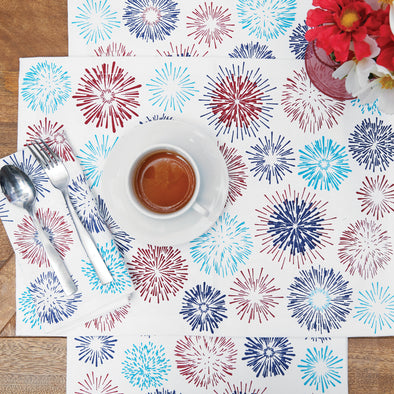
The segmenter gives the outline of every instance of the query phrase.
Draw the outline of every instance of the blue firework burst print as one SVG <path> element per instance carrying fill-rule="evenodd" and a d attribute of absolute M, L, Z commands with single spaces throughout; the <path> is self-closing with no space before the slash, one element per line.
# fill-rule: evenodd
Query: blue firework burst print
<path fill-rule="evenodd" d="M 254 176 L 261 181 L 263 178 L 270 183 L 275 180 L 277 184 L 282 180 L 286 173 L 292 173 L 293 161 L 295 160 L 294 153 L 289 140 L 286 141 L 284 137 L 279 134 L 275 142 L 273 132 L 271 132 L 270 137 L 265 136 L 263 141 L 259 137 L 259 143 L 251 147 L 251 151 L 246 151 L 248 158 L 253 166 L 251 170 Z"/>
<path fill-rule="evenodd" d="M 89 141 L 80 151 L 79 155 L 77 157 L 80 161 L 83 171 L 86 177 L 91 183 L 91 187 L 97 187 L 100 183 L 101 178 L 103 169 L 102 168 L 104 163 L 106 159 L 118 140 L 118 136 L 114 140 L 107 135 L 102 135 L 100 140 L 98 135 L 94 135 L 94 140 Z"/>
<path fill-rule="evenodd" d="M 161 120 L 173 120 L 173 117 L 171 116 L 169 116 L 163 113 L 162 115 L 154 114 L 156 115 L 150 116 L 146 116 L 145 120 L 142 120 L 138 122 L 141 124 L 142 124 L 154 121 Z"/>
<path fill-rule="evenodd" d="M 127 0 L 124 12 L 123 19 L 126 26 L 131 34 L 148 42 L 149 41 L 165 40 L 174 30 L 179 19 L 179 15 L 180 11 L 177 7 L 177 3 L 171 0 Z"/>
<path fill-rule="evenodd" d="M 312 262 L 318 258 L 325 259 L 319 250 L 331 243 L 327 232 L 333 229 L 329 227 L 333 218 L 327 218 L 325 206 L 328 204 L 318 200 L 315 195 L 312 194 L 305 189 L 301 193 L 291 190 L 290 186 L 281 193 L 277 192 L 271 197 L 266 196 L 269 203 L 260 210 L 256 209 L 258 214 L 257 231 L 256 237 L 261 237 L 262 251 L 270 254 L 274 260 L 281 262 L 283 267 L 286 261 L 290 261 L 299 267 L 307 261 Z"/>
<path fill-rule="evenodd" d="M 98 199 L 98 211 L 100 216 L 104 221 L 107 227 L 111 233 L 113 235 L 116 247 L 118 248 L 123 257 L 132 247 L 131 242 L 135 239 L 124 231 L 123 231 L 110 214 L 106 204 L 99 194 Z"/>
<path fill-rule="evenodd" d="M 246 70 L 244 61 L 241 65 L 234 65 L 230 68 L 220 66 L 218 75 L 214 78 L 208 75 L 208 84 L 204 86 L 205 92 L 202 99 L 199 99 L 209 111 L 200 116 L 208 120 L 209 125 L 213 125 L 216 131 L 216 135 L 223 134 L 227 134 L 231 135 L 231 142 L 234 138 L 243 140 L 245 136 L 255 136 L 262 125 L 269 128 L 269 121 L 272 117 L 271 112 L 277 104 L 269 94 L 277 88 L 270 86 L 268 79 L 264 79 L 259 68 L 252 70 Z"/>
<path fill-rule="evenodd" d="M 207 331 L 214 333 L 214 330 L 218 328 L 220 323 L 227 317 L 226 313 L 227 309 L 225 305 L 225 295 L 213 287 L 203 282 L 203 284 L 198 284 L 193 288 L 185 292 L 182 302 L 182 307 L 180 313 L 183 317 L 190 325 L 193 331 L 198 329 L 200 332 Z"/>
<path fill-rule="evenodd" d="M 240 24 L 241 24 L 243 29 L 247 30 L 249 35 L 257 38 L 258 39 L 266 39 L 268 40 L 277 38 L 285 34 L 287 30 L 291 27 L 294 21 L 296 12 L 296 0 L 279 0 L 275 1 L 265 0 L 238 0 L 236 6 Z"/>
<path fill-rule="evenodd" d="M 296 59 L 304 59 L 307 46 L 308 46 L 308 42 L 305 38 L 305 34 L 308 29 L 308 28 L 305 22 L 302 24 L 303 25 L 299 24 L 293 30 L 289 38 L 289 47 L 292 53 L 294 53 Z"/>
<path fill-rule="evenodd" d="M 109 0 L 86 0 L 78 7 L 78 13 L 75 18 L 71 23 L 76 25 L 79 30 L 80 36 L 84 39 L 86 44 L 92 43 L 96 44 L 100 42 L 111 38 L 114 29 L 120 27 L 120 21 L 117 17 L 117 12 L 111 10 L 110 4 Z"/>
<path fill-rule="evenodd" d="M 125 351 L 125 358 L 122 362 L 122 374 L 132 386 L 141 388 L 140 390 L 162 386 L 164 382 L 168 380 L 167 377 L 171 369 L 170 360 L 166 357 L 165 348 L 161 345 L 156 345 L 150 341 L 147 343 L 141 343 L 138 345 L 134 344 L 131 348 Z"/>
<path fill-rule="evenodd" d="M 175 390 L 170 390 L 164 389 L 158 390 L 160 389 L 157 389 L 153 392 L 148 392 L 148 394 L 177 394 Z"/>
<path fill-rule="evenodd" d="M 7 199 L 5 198 L 1 198 L 0 201 L 0 220 L 4 222 L 10 222 L 14 221 L 7 215 L 9 215 L 9 211 L 7 207 Z"/>
<path fill-rule="evenodd" d="M 289 299 L 288 308 L 301 327 L 305 326 L 310 331 L 315 331 L 319 333 L 329 333 L 334 329 L 339 329 L 342 323 L 346 321 L 347 316 L 351 310 L 350 306 L 351 302 L 352 290 L 349 285 L 349 282 L 345 280 L 340 272 L 335 272 L 332 268 L 328 269 L 320 267 L 316 268 L 313 267 L 309 270 L 301 270 L 298 277 L 295 277 L 293 282 L 289 288 L 288 301 Z"/>
<path fill-rule="evenodd" d="M 79 175 L 75 180 L 74 178 L 69 186 L 70 195 L 70 199 L 73 205 L 76 209 L 77 213 L 83 224 L 90 232 L 101 232 L 106 230 L 105 222 L 99 214 L 96 201 L 92 195 L 89 188 L 83 175 Z"/>
<path fill-rule="evenodd" d="M 38 327 L 41 329 L 43 324 L 55 324 L 66 320 L 75 314 L 78 308 L 78 304 L 82 301 L 82 296 L 79 291 L 69 296 L 65 294 L 59 281 L 54 272 L 49 271 L 42 273 L 32 282 L 29 285 L 19 298 L 19 309 L 23 315 L 23 322 L 30 325 L 31 328 Z"/>
<path fill-rule="evenodd" d="M 245 348 L 245 355 L 241 358 L 247 362 L 247 366 L 251 368 L 258 378 L 260 376 L 265 377 L 271 376 L 284 375 L 288 369 L 294 356 L 295 356 L 293 347 L 287 338 L 279 337 L 257 337 L 255 338 L 246 338 Z"/>
<path fill-rule="evenodd" d="M 242 44 L 234 49 L 229 55 L 230 58 L 244 58 L 265 59 L 276 59 L 272 52 L 267 45 L 263 45 L 258 42 L 249 42 L 251 43 Z"/>
<path fill-rule="evenodd" d="M 329 190 L 335 189 L 339 191 L 339 187 L 343 180 L 346 179 L 351 171 L 348 158 L 345 147 L 338 144 L 331 139 L 325 139 L 324 136 L 320 139 L 315 141 L 309 145 L 305 145 L 304 150 L 300 149 L 300 157 L 298 166 L 300 170 L 298 174 L 308 182 L 308 186 L 312 186 L 314 189 Z"/>
<path fill-rule="evenodd" d="M 394 133 L 391 124 L 383 125 L 383 120 L 379 120 L 376 118 L 374 122 L 369 118 L 363 120 L 361 124 L 356 125 L 355 128 L 349 137 L 349 149 L 353 157 L 357 162 L 361 166 L 368 170 L 376 171 L 374 170 L 385 171 L 394 159 Z"/>
<path fill-rule="evenodd" d="M 200 271 L 210 274 L 213 270 L 217 274 L 224 277 L 231 275 L 238 271 L 239 266 L 247 263 L 252 252 L 253 244 L 249 229 L 244 222 L 239 221 L 237 215 L 232 216 L 225 211 L 208 231 L 190 242 L 190 252 L 194 262 L 200 265 Z"/>
<path fill-rule="evenodd" d="M 165 112 L 167 109 L 178 110 L 182 112 L 186 102 L 190 101 L 198 91 L 195 87 L 195 82 L 192 80 L 187 67 L 175 66 L 171 63 L 165 63 L 163 68 L 161 70 L 155 69 L 156 77 L 151 79 L 147 84 L 149 92 L 151 92 L 151 96 L 149 99 L 153 104 L 163 108 Z"/>
<path fill-rule="evenodd" d="M 360 104 L 360 99 L 356 98 L 350 101 L 353 107 L 358 107 L 360 110 L 362 114 L 366 114 L 375 115 L 373 114 L 381 115 L 381 112 L 377 106 L 378 100 L 377 98 L 373 103 Z"/>
<path fill-rule="evenodd" d="M 102 284 L 90 260 L 86 261 L 83 260 L 84 264 L 81 269 L 84 275 L 87 277 L 92 290 L 100 292 L 102 294 L 118 294 L 128 289 L 131 289 L 132 285 L 131 279 L 129 275 L 124 261 L 119 251 L 116 246 L 114 240 L 110 243 L 106 243 L 105 247 L 101 246 L 99 250 L 109 270 L 113 277 L 112 281 L 106 284 Z"/>
<path fill-rule="evenodd" d="M 115 352 L 115 346 L 117 339 L 111 336 L 82 336 L 74 338 L 77 343 L 75 347 L 78 349 L 78 360 L 88 364 L 93 364 L 96 368 L 99 364 L 103 364 L 107 360 L 113 359 Z"/>
<path fill-rule="evenodd" d="M 384 287 L 377 282 L 372 284 L 372 287 L 368 290 L 360 291 L 358 295 L 358 300 L 356 305 L 354 318 L 373 329 L 375 334 L 379 331 L 382 331 L 385 327 L 392 328 L 394 325 L 394 293 L 392 293 L 389 286 Z"/>
<path fill-rule="evenodd" d="M 37 193 L 36 196 L 36 200 L 39 201 L 41 197 L 45 197 L 49 190 L 46 186 L 49 184 L 49 180 L 42 167 L 35 159 L 32 155 L 26 154 L 23 150 L 20 159 L 14 154 L 3 160 L 4 163 L 8 165 L 14 165 L 27 174 L 32 181 L 35 187 Z"/>
<path fill-rule="evenodd" d="M 310 386 L 319 391 L 324 392 L 331 387 L 341 384 L 341 371 L 343 368 L 343 359 L 339 358 L 328 346 L 318 348 L 314 347 L 313 349 L 308 348 L 305 358 L 300 360 L 301 362 L 298 367 L 302 373 L 302 378 L 305 386 Z"/>
<path fill-rule="evenodd" d="M 64 105 L 71 96 L 71 81 L 69 73 L 59 66 L 52 62 L 45 61 L 43 62 L 39 62 L 35 65 L 30 67 L 29 71 L 27 71 L 22 80 L 21 87 L 21 96 L 31 110 L 36 111 L 37 109 L 41 110 L 44 114 L 54 113 L 58 108 L 60 106 Z"/>

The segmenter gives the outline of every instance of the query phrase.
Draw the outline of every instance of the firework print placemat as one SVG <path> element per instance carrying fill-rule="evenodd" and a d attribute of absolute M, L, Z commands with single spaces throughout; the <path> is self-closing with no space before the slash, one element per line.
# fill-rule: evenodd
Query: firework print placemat
<path fill-rule="evenodd" d="M 120 228 L 113 233 L 127 261 L 128 270 L 137 291 L 130 306 L 86 323 L 77 334 L 103 332 L 139 334 L 281 336 L 361 336 L 393 334 L 394 312 L 393 266 L 394 144 L 393 117 L 382 115 L 373 107 L 361 107 L 355 102 L 340 102 L 323 95 L 311 85 L 301 61 L 201 58 L 90 58 L 50 58 L 22 59 L 20 68 L 19 147 L 23 146 L 31 130 L 54 139 L 65 130 L 96 198 L 106 207 L 101 197 L 102 164 L 111 150 L 124 134 L 140 123 L 164 120 L 170 125 L 173 119 L 200 125 L 213 136 L 228 165 L 230 188 L 226 209 L 208 231 L 186 245 L 163 247 L 143 243 Z M 22 305 L 18 302 L 18 330 L 34 333 L 40 332 L 29 323 Z M 17 287 L 18 300 L 26 288 Z"/>
<path fill-rule="evenodd" d="M 312 0 L 278 0 L 274 1 L 242 0 L 211 1 L 191 0 L 176 1 L 170 0 L 68 0 L 69 56 L 211 56 L 272 59 L 277 58 L 301 58 L 304 54 L 306 43 L 304 34 L 307 29 L 305 19 L 307 11 L 312 5 Z"/>
<path fill-rule="evenodd" d="M 328 393 L 347 394 L 347 338 L 330 339 L 274 338 L 257 337 L 245 338 L 238 337 L 174 336 L 79 336 L 67 338 L 67 393 L 134 394 L 178 394 L 182 393 L 239 394 L 287 393 L 291 386 L 291 392 L 297 394 Z"/>
<path fill-rule="evenodd" d="M 48 136 L 54 138 L 50 140 L 51 147 L 63 158 L 70 174 L 70 198 L 85 226 L 94 237 L 102 256 L 114 278 L 109 284 L 102 285 L 90 261 L 87 257 L 82 247 L 63 198 L 61 192 L 53 187 L 41 166 L 27 148 L 0 160 L 0 167 L 6 164 L 17 166 L 31 178 L 37 192 L 36 211 L 44 230 L 63 259 L 78 289 L 76 293 L 67 296 L 64 292 L 57 277 L 52 269 L 31 219 L 26 211 L 11 204 L 0 191 L 1 218 L 14 249 L 16 257 L 17 335 L 26 335 L 34 333 L 56 335 L 65 334 L 74 326 L 80 326 L 89 318 L 97 318 L 103 314 L 112 312 L 118 308 L 126 308 L 133 290 L 132 284 L 117 244 L 110 231 L 112 229 L 109 215 L 99 215 L 106 209 L 103 201 L 95 201 L 90 189 L 59 124 L 53 123 L 46 119 L 43 123 L 40 122 L 26 130 L 26 142 L 32 141 L 41 135 L 46 141 Z"/>

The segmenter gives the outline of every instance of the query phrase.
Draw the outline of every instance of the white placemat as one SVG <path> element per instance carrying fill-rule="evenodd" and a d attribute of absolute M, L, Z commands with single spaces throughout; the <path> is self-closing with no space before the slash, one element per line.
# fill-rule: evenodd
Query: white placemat
<path fill-rule="evenodd" d="M 114 145 L 137 124 L 164 119 L 175 119 L 199 125 L 216 138 L 228 164 L 230 179 L 229 201 L 224 212 L 208 232 L 185 245 L 163 248 L 139 242 L 121 229 L 115 234 L 128 261 L 128 267 L 138 295 L 125 313 L 107 316 L 115 333 L 188 335 L 192 334 L 266 336 L 354 336 L 389 335 L 393 333 L 394 310 L 392 249 L 393 173 L 393 117 L 383 115 L 350 102 L 335 101 L 321 94 L 310 84 L 301 61 L 175 58 L 171 59 L 113 58 L 90 58 L 22 59 L 20 77 L 19 148 L 27 141 L 29 130 L 47 122 L 66 131 L 93 191 L 100 200 L 102 164 Z M 38 329 L 25 322 L 23 308 L 18 300 L 18 332 L 38 333 Z M 105 325 L 91 323 L 86 331 L 108 329 Z M 18 298 L 25 289 L 17 286 Z"/>

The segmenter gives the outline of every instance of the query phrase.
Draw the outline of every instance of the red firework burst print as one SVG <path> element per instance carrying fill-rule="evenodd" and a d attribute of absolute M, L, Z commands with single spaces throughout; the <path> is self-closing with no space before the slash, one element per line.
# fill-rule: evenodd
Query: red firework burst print
<path fill-rule="evenodd" d="M 207 55 L 208 51 L 203 52 L 205 53 L 200 54 L 196 48 L 194 43 L 190 48 L 190 46 L 176 45 L 170 42 L 170 49 L 168 50 L 162 50 L 164 51 L 157 50 L 157 52 L 160 56 L 167 57 L 174 57 L 172 56 L 181 57 L 203 57 Z"/>
<path fill-rule="evenodd" d="M 146 249 L 140 248 L 128 264 L 129 272 L 136 289 L 144 300 L 150 302 L 155 299 L 158 304 L 161 301 L 168 301 L 170 295 L 175 296 L 179 290 L 183 288 L 185 282 L 188 276 L 188 268 L 178 249 L 171 247 L 161 247 L 149 245 Z"/>
<path fill-rule="evenodd" d="M 35 264 L 41 267 L 51 267 L 43 247 L 37 235 L 37 231 L 30 217 L 25 216 L 20 224 L 18 224 L 17 229 L 14 234 L 16 249 L 29 264 Z M 72 230 L 70 225 L 60 213 L 46 209 L 37 209 L 37 217 L 47 235 L 48 235 L 51 242 L 62 257 L 64 258 L 73 243 Z"/>
<path fill-rule="evenodd" d="M 74 161 L 75 159 L 70 145 L 66 138 L 65 133 L 64 126 L 56 122 L 52 122 L 45 117 L 44 121 L 40 120 L 36 125 L 28 126 L 27 139 L 25 145 L 29 144 L 40 138 L 44 140 L 64 161 Z"/>
<path fill-rule="evenodd" d="M 111 379 L 110 380 L 109 374 L 96 376 L 93 370 L 92 372 L 88 373 L 83 381 L 78 382 L 79 387 L 75 394 L 124 394 L 118 391 L 118 386 L 114 386 Z"/>
<path fill-rule="evenodd" d="M 225 144 L 219 145 L 219 149 L 221 152 L 225 160 L 227 166 L 229 178 L 229 191 L 226 203 L 226 205 L 234 203 L 238 197 L 242 196 L 242 191 L 246 190 L 247 186 L 246 182 L 247 176 L 247 167 L 244 163 L 242 157 L 234 147 L 229 147 Z"/>
<path fill-rule="evenodd" d="M 323 128 L 330 129 L 336 124 L 338 124 L 338 118 L 343 114 L 345 106 L 344 103 L 326 96 L 313 86 L 304 68 L 299 71 L 294 71 L 292 77 L 287 78 L 287 82 L 284 86 L 282 97 L 282 106 L 288 118 L 293 122 L 297 122 L 300 128 L 304 132 L 309 132 L 314 133 Z"/>
<path fill-rule="evenodd" d="M 374 216 L 377 220 L 384 217 L 385 214 L 390 213 L 394 211 L 394 184 L 390 183 L 384 175 L 380 178 L 379 174 L 377 177 L 366 177 L 359 191 L 357 191 L 358 199 L 361 203 L 361 212 L 364 212 L 368 215 Z"/>
<path fill-rule="evenodd" d="M 177 367 L 181 375 L 185 377 L 186 381 L 193 384 L 197 387 L 203 387 L 207 389 L 210 386 L 215 386 L 220 382 L 225 382 L 229 376 L 231 376 L 235 368 L 237 352 L 235 345 L 231 338 L 219 337 L 185 336 L 184 340 L 178 340 L 175 349 L 175 359 Z"/>
<path fill-rule="evenodd" d="M 352 275 L 358 274 L 365 279 L 372 278 L 377 274 L 378 270 L 382 269 L 390 263 L 393 252 L 392 247 L 392 241 L 387 231 L 383 230 L 382 225 L 370 219 L 357 220 L 354 224 L 350 224 L 346 230 L 342 234 L 339 241 L 338 255 L 341 263 L 346 266 L 346 270 Z"/>
<path fill-rule="evenodd" d="M 261 209 L 256 209 L 258 216 L 258 222 L 256 223 L 257 231 L 256 237 L 261 237 L 262 252 L 270 254 L 272 259 L 281 263 L 281 270 L 287 261 L 297 265 L 298 269 L 307 261 L 312 263 L 317 259 L 325 260 L 320 250 L 328 245 L 332 245 L 329 235 L 329 231 L 334 231 L 330 227 L 335 217 L 331 218 L 327 218 L 326 207 L 327 203 L 316 199 L 316 195 L 309 192 L 304 188 L 302 192 L 292 191 L 290 186 L 281 193 L 278 192 L 270 197 L 265 194 L 268 204 Z"/>
<path fill-rule="evenodd" d="M 101 332 L 110 332 L 114 328 L 116 324 L 122 322 L 126 317 L 129 312 L 130 308 L 129 303 L 113 311 L 91 320 L 85 323 L 85 327 L 88 328 L 93 327 L 97 330 Z"/>
<path fill-rule="evenodd" d="M 104 64 L 90 69 L 85 69 L 86 74 L 81 79 L 77 92 L 73 97 L 77 102 L 77 107 L 81 109 L 82 113 L 85 118 L 85 124 L 94 123 L 96 127 L 100 127 L 111 128 L 113 132 L 116 132 L 116 128 L 123 127 L 125 121 L 130 120 L 133 116 L 137 117 L 138 115 L 135 109 L 140 106 L 139 100 L 139 89 L 141 85 L 136 83 L 134 77 L 129 75 L 123 68 L 118 67 L 114 61 L 112 64 Z"/>
<path fill-rule="evenodd" d="M 224 38 L 227 37 L 231 38 L 234 30 L 234 24 L 231 23 L 231 15 L 227 7 L 225 10 L 223 7 L 219 6 L 214 7 L 212 1 L 209 6 L 205 3 L 197 8 L 193 11 L 193 16 L 188 16 L 187 28 L 193 30 L 187 35 L 193 37 L 200 44 L 203 42 L 209 46 L 213 45 L 216 49 L 218 44 L 222 43 Z"/>
<path fill-rule="evenodd" d="M 105 47 L 104 46 L 100 46 L 96 49 L 94 51 L 97 56 L 102 57 L 117 57 L 132 56 L 132 57 L 136 56 L 132 50 L 127 50 L 126 46 L 125 45 L 121 43 L 117 43 L 113 42 L 114 43 L 111 43 Z"/>
<path fill-rule="evenodd" d="M 263 273 L 263 268 L 261 268 L 260 272 L 256 278 L 253 268 L 247 270 L 247 273 L 241 271 L 241 276 L 235 280 L 233 286 L 230 290 L 229 296 L 231 300 L 229 304 L 235 304 L 239 316 L 241 320 L 247 317 L 249 324 L 251 321 L 258 320 L 261 324 L 263 321 L 263 317 L 267 322 L 270 317 L 275 317 L 271 310 L 278 304 L 277 300 L 284 297 L 277 295 L 280 290 L 273 283 L 274 279 L 269 277 Z"/>
<path fill-rule="evenodd" d="M 267 389 L 267 387 L 257 389 L 253 382 L 251 381 L 248 383 L 241 382 L 237 385 L 233 384 L 228 383 L 228 381 L 224 391 L 219 392 L 215 390 L 214 391 L 215 394 L 244 394 L 248 393 L 255 394 L 264 394 Z"/>

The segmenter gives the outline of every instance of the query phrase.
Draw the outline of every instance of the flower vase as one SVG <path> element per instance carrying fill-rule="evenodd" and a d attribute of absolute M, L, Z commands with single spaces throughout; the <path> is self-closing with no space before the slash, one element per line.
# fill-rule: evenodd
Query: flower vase
<path fill-rule="evenodd" d="M 308 45 L 305 54 L 305 64 L 306 70 L 311 82 L 319 91 L 332 98 L 343 101 L 355 98 L 346 90 L 345 83 L 345 79 L 337 79 L 333 78 L 332 73 L 341 65 L 334 61 L 323 49 L 318 47 L 315 41 L 311 41 Z"/>

